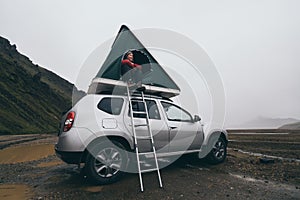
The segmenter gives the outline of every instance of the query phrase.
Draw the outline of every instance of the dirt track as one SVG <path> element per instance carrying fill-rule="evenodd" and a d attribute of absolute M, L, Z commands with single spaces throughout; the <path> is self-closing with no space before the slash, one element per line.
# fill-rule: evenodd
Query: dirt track
<path fill-rule="evenodd" d="M 88 183 L 84 175 L 73 165 L 68 165 L 62 162 L 54 155 L 53 146 L 56 140 L 56 136 L 42 135 L 10 136 L 0 136 L 0 199 L 105 199 L 230 199 L 300 199 L 300 164 L 299 160 L 300 142 L 300 134 L 288 135 L 230 135 L 228 158 L 223 164 L 214 166 L 190 156 L 184 156 L 171 165 L 161 171 L 164 188 L 158 188 L 158 182 L 155 173 L 144 174 L 144 181 L 145 192 L 140 192 L 138 177 L 136 174 L 126 174 L 121 181 L 111 185 L 101 186 L 95 186 Z M 288 160 L 274 159 L 274 163 L 261 163 L 259 157 L 243 153 L 240 150 L 279 156 L 295 160 Z"/>

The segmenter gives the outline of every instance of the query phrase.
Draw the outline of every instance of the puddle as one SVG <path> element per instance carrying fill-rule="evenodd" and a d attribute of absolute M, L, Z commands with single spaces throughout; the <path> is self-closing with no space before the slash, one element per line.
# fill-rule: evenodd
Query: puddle
<path fill-rule="evenodd" d="M 103 186 L 92 186 L 88 187 L 82 188 L 84 191 L 95 193 L 101 192 L 103 190 Z"/>
<path fill-rule="evenodd" d="M 290 162 L 295 162 L 300 163 L 300 159 L 288 158 L 281 157 L 269 155 L 258 153 L 251 152 L 240 150 L 242 149 L 233 149 L 233 150 L 238 152 L 241 153 L 250 155 L 258 157 L 261 157 L 274 159 Z M 233 148 L 229 148 L 227 149 L 231 149 Z"/>
<path fill-rule="evenodd" d="M 196 166 L 188 164 L 185 166 L 189 168 L 199 169 L 201 171 L 210 171 L 210 169 Z"/>
<path fill-rule="evenodd" d="M 37 167 L 50 167 L 57 166 L 63 164 L 63 162 L 61 161 L 52 161 L 50 162 L 43 162 L 38 164 Z"/>
<path fill-rule="evenodd" d="M 19 200 L 30 199 L 32 196 L 32 192 L 30 187 L 26 185 L 20 184 L 0 184 L 0 199 L 3 200 Z"/>
<path fill-rule="evenodd" d="M 253 178 L 240 175 L 236 174 L 229 173 L 229 175 L 230 175 L 236 178 L 245 180 L 246 181 L 250 182 L 265 183 L 265 181 Z"/>
<path fill-rule="evenodd" d="M 0 164 L 11 164 L 23 162 L 38 160 L 46 157 L 55 154 L 54 149 L 54 145 L 52 144 L 43 144 L 39 145 L 25 146 L 13 147 L 7 148 L 0 151 Z"/>

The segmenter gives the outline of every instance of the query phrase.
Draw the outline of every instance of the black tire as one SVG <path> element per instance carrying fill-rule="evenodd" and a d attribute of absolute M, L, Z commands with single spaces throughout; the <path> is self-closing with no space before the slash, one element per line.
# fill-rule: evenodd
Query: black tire
<path fill-rule="evenodd" d="M 107 141 L 101 142 L 96 144 L 89 148 L 89 153 L 86 159 L 85 167 L 85 171 L 87 175 L 88 180 L 96 184 L 101 184 L 101 185 L 114 183 L 120 179 L 126 169 L 128 161 L 128 154 L 125 147 L 119 142 L 115 141 Z"/>
<path fill-rule="evenodd" d="M 207 161 L 211 164 L 218 164 L 224 162 L 226 158 L 227 154 L 227 141 L 222 137 L 223 136 L 219 137 L 217 141 L 212 148 L 212 150 L 210 152 L 206 157 Z"/>

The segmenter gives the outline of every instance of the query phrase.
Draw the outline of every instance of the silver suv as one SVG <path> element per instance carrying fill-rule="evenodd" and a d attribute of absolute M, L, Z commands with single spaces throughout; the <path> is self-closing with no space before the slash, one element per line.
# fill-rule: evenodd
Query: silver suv
<path fill-rule="evenodd" d="M 98 184 L 106 184 L 114 182 L 119 179 L 124 172 L 137 172 L 136 166 L 134 138 L 132 133 L 130 108 L 127 96 L 117 95 L 89 94 L 81 99 L 63 118 L 58 140 L 55 149 L 57 156 L 67 163 L 72 164 L 76 164 L 85 163 L 85 169 L 90 180 Z M 194 153 L 200 158 L 206 157 L 209 162 L 215 164 L 223 162 L 226 158 L 228 137 L 226 131 L 222 130 L 218 130 L 207 133 L 203 132 L 203 126 L 200 122 L 200 117 L 197 115 L 193 116 L 188 112 L 169 99 L 151 95 L 145 95 L 146 108 L 132 97 L 132 107 L 134 111 L 145 111 L 147 108 L 157 154 L 157 156 L 160 160 L 159 164 L 161 168 L 171 163 L 163 161 L 167 158 L 177 158 L 183 154 Z M 145 126 L 136 127 L 138 136 L 140 140 L 139 149 L 146 152 L 151 148 L 148 132 Z M 134 124 L 136 125 L 144 123 L 145 114 L 134 112 Z"/>

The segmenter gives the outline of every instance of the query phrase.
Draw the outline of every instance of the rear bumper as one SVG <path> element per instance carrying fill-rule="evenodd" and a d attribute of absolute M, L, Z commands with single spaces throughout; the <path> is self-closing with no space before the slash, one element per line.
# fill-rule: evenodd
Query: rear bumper
<path fill-rule="evenodd" d="M 55 147 L 55 152 L 58 157 L 65 162 L 69 164 L 78 164 L 82 162 L 83 162 L 83 154 L 85 153 L 81 152 L 68 152 L 56 150 L 58 149 Z"/>

